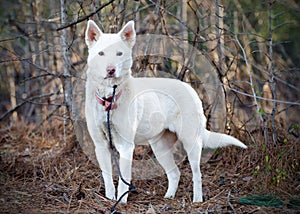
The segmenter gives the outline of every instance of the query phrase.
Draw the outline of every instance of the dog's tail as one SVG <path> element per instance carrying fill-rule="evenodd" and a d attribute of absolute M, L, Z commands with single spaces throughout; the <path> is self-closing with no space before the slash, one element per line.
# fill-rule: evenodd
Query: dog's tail
<path fill-rule="evenodd" d="M 204 136 L 205 136 L 204 139 L 203 145 L 204 143 L 204 148 L 215 148 L 222 147 L 226 146 L 233 145 L 246 149 L 247 147 L 247 146 L 237 139 L 231 136 L 225 134 L 213 132 L 206 130 L 205 129 Z"/>

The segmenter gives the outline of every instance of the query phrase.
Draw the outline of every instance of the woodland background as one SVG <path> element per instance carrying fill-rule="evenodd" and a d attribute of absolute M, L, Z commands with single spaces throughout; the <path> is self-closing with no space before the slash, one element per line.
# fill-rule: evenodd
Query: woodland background
<path fill-rule="evenodd" d="M 84 32 L 88 18 L 95 20 L 104 32 L 118 32 L 127 21 L 135 19 L 137 35 L 154 34 L 172 36 L 195 47 L 209 61 L 209 66 L 219 79 L 224 99 L 224 123 L 217 129 L 237 137 L 248 145 L 249 149 L 245 151 L 235 148 L 228 148 L 216 151 L 209 161 L 203 164 L 202 169 L 206 201 L 202 204 L 196 205 L 190 204 L 192 191 L 189 167 L 185 161 L 180 166 L 183 176 L 175 201 L 162 200 L 166 184 L 165 176 L 158 180 L 134 181 L 144 191 L 129 197 L 129 204 L 119 206 L 123 212 L 173 213 L 184 211 L 201 213 L 230 212 L 262 212 L 270 209 L 274 212 L 296 212 L 299 208 L 300 174 L 299 170 L 300 76 L 300 11 L 299 0 L 267 0 L 263 1 L 229 0 L 200 0 L 180 1 L 174 0 L 106 1 L 90 0 L 84 1 L 12 0 L 0 2 L 0 145 L 0 209 L 7 213 L 20 212 L 77 212 L 82 213 L 107 212 L 112 203 L 103 197 L 103 188 L 98 191 L 101 178 L 99 170 L 94 161 L 88 158 L 82 150 L 78 136 L 78 124 L 74 115 L 73 108 L 77 93 L 74 88 L 83 77 L 86 70 L 87 47 L 84 42 Z M 164 57 L 154 56 L 145 56 L 134 59 L 133 74 L 137 76 L 165 76 L 179 79 L 191 83 L 203 101 L 205 112 L 208 118 L 208 127 L 214 127 L 216 118 L 210 117 L 215 102 L 207 97 L 201 73 L 190 69 L 192 63 L 186 58 L 183 64 Z M 282 204 L 268 208 L 263 208 L 257 205 L 245 205 L 238 202 L 243 195 L 262 194 L 275 196 L 281 199 Z M 140 159 L 152 157 L 151 150 L 144 148 L 137 148 L 135 158 Z"/>

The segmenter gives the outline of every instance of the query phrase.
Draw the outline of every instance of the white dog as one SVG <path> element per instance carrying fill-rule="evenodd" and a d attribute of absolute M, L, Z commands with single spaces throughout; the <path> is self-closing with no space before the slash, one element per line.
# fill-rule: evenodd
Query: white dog
<path fill-rule="evenodd" d="M 85 35 L 85 40 L 89 50 L 86 86 L 86 96 L 85 111 L 88 130 L 95 145 L 96 156 L 100 166 L 105 184 L 105 193 L 107 198 L 116 200 L 116 192 L 113 182 L 111 156 L 109 147 L 106 116 L 108 105 L 113 102 L 111 109 L 111 129 L 113 142 L 120 156 L 120 169 L 125 180 L 131 182 L 132 161 L 135 144 L 149 143 L 157 159 L 166 172 L 168 180 L 168 187 L 165 198 L 174 198 L 180 177 L 180 172 L 174 161 L 172 150 L 173 143 L 178 139 L 186 150 L 193 175 L 193 202 L 202 202 L 202 182 L 200 168 L 201 151 L 203 147 L 214 148 L 229 145 L 235 145 L 243 148 L 247 148 L 242 142 L 228 135 L 207 131 L 206 126 L 206 118 L 203 112 L 202 103 L 193 88 L 187 84 L 178 80 L 162 78 L 135 78 L 131 77 L 132 55 L 132 49 L 135 43 L 136 34 L 133 21 L 128 22 L 118 34 L 104 34 L 91 19 L 88 23 Z M 117 199 L 126 191 L 129 187 L 119 180 Z M 114 85 L 117 85 L 115 99 L 111 100 Z M 127 196 L 122 199 L 122 202 L 127 202 Z"/>

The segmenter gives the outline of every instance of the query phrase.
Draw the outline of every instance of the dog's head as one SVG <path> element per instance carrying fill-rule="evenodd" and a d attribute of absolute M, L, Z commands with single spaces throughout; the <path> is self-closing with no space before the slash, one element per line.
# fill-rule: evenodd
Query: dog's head
<path fill-rule="evenodd" d="M 132 58 L 132 49 L 134 45 L 135 41 L 136 35 L 134 28 L 134 22 L 130 21 L 123 27 L 119 33 L 115 34 L 106 34 L 101 31 L 94 21 L 89 20 L 87 26 L 85 34 L 85 40 L 89 50 L 88 62 L 89 70 L 95 78 L 100 79 L 112 79 L 121 78 L 125 75 L 131 74 Z"/>

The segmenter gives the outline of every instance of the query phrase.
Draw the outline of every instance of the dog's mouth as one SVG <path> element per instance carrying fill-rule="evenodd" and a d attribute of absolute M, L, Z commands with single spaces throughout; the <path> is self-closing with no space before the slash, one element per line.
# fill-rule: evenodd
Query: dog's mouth
<path fill-rule="evenodd" d="M 110 76 L 109 74 L 103 79 L 108 79 L 117 77 L 114 75 L 116 74 L 111 74 Z"/>

